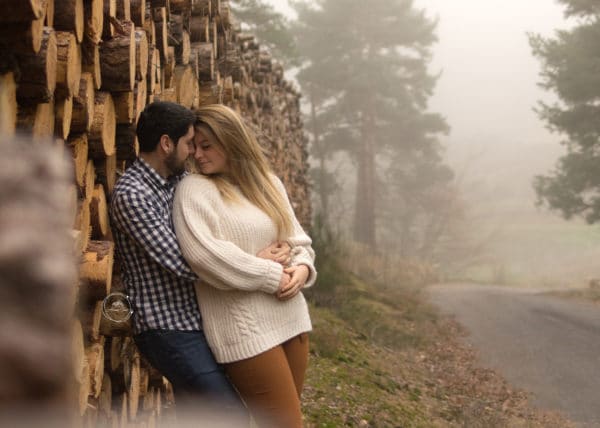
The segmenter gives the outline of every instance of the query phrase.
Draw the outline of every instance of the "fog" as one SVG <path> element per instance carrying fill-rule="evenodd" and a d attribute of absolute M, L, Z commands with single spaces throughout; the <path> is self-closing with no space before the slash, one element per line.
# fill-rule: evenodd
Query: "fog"
<path fill-rule="evenodd" d="M 532 180 L 535 175 L 548 173 L 564 150 L 559 143 L 561 136 L 550 133 L 533 110 L 539 100 L 554 102 L 554 96 L 538 87 L 540 64 L 532 55 L 526 32 L 551 36 L 555 30 L 570 27 L 570 22 L 563 17 L 563 8 L 554 0 L 415 0 L 415 5 L 426 10 L 428 16 L 439 19 L 437 30 L 439 42 L 434 46 L 430 72 L 440 76 L 428 110 L 444 115 L 452 131 L 440 138 L 445 148 L 447 161 L 457 173 L 457 179 L 471 217 L 472 233 L 488 240 L 485 246 L 489 254 L 485 265 L 475 267 L 464 275 L 475 280 L 535 286 L 560 287 L 580 286 L 600 273 L 595 262 L 600 255 L 600 229 L 577 220 L 567 222 L 544 209 L 536 208 Z M 268 0 L 279 10 L 293 19 L 294 13 L 285 0 Z"/>

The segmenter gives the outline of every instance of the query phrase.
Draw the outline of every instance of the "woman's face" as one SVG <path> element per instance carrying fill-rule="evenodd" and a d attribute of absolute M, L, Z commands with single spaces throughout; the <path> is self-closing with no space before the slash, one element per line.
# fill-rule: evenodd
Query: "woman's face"
<path fill-rule="evenodd" d="M 194 136 L 195 150 L 194 157 L 197 166 L 202 174 L 207 175 L 225 173 L 227 172 L 227 159 L 225 154 L 219 147 L 215 137 L 206 127 L 196 127 Z"/>

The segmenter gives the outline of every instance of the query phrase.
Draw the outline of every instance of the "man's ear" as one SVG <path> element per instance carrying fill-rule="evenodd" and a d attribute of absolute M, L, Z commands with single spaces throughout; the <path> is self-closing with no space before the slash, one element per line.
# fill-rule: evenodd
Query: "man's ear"
<path fill-rule="evenodd" d="M 170 154 L 174 145 L 169 136 L 165 134 L 163 134 L 160 138 L 159 145 L 162 151 L 166 154 Z"/>

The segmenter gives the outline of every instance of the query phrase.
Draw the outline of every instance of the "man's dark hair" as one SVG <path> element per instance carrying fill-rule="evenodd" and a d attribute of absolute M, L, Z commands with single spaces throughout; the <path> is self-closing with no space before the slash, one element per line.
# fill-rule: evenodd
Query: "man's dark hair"
<path fill-rule="evenodd" d="M 193 125 L 195 121 L 195 116 L 190 110 L 183 106 L 175 103 L 166 102 L 154 102 L 148 105 L 141 113 L 138 122 L 136 130 L 141 152 L 151 152 L 155 150 L 159 143 L 161 136 L 167 134 L 176 145 L 179 139 L 188 132 L 190 125 Z"/>

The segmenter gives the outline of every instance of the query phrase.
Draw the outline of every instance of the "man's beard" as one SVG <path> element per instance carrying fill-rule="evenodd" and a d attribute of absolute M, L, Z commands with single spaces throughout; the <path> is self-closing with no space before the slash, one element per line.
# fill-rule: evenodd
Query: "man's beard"
<path fill-rule="evenodd" d="M 177 150 L 175 150 L 166 158 L 165 163 L 169 171 L 170 175 L 178 175 L 182 174 L 185 170 L 185 160 L 182 161 L 177 158 Z"/>

